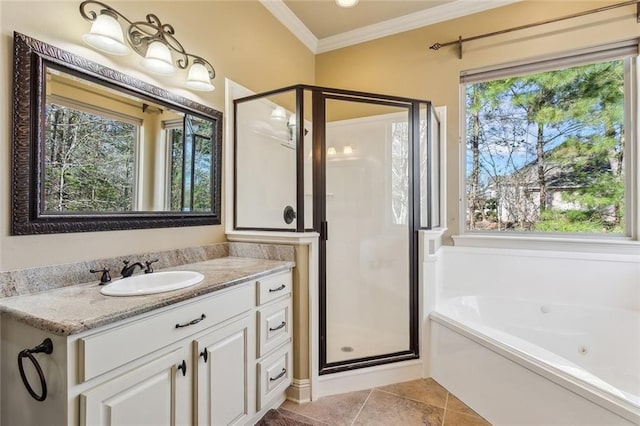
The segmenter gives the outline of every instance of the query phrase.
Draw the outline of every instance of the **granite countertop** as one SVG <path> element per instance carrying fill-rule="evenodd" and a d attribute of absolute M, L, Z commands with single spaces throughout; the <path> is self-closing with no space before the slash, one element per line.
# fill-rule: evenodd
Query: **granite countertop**
<path fill-rule="evenodd" d="M 76 285 L 28 295 L 11 297 L 0 300 L 0 310 L 3 314 L 42 330 L 61 336 L 72 335 L 108 324 L 235 285 L 269 274 L 287 270 L 295 266 L 294 262 L 235 257 L 224 257 L 196 263 L 187 264 L 161 270 L 187 270 L 201 272 L 204 276 L 203 281 L 194 286 L 179 290 L 141 296 L 114 297 L 102 295 L 97 281 L 90 283 Z"/>

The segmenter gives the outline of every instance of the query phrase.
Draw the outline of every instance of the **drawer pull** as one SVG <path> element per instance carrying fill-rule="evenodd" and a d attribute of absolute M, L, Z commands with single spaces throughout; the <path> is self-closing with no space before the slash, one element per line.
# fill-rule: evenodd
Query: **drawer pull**
<path fill-rule="evenodd" d="M 177 369 L 182 371 L 183 376 L 186 376 L 187 370 L 187 366 L 185 360 L 183 360 L 181 364 L 178 364 Z"/>
<path fill-rule="evenodd" d="M 286 288 L 286 286 L 287 285 L 283 284 L 282 285 L 276 288 L 269 289 L 268 291 L 271 293 L 280 291 Z"/>
<path fill-rule="evenodd" d="M 183 324 L 177 324 L 176 323 L 175 328 L 181 328 L 186 327 L 197 324 L 206 318 L 206 315 L 203 313 L 200 318 L 197 318 L 187 323 Z"/>
<path fill-rule="evenodd" d="M 283 377 L 286 373 L 286 369 L 284 367 L 281 372 L 275 377 L 271 378 L 269 378 L 269 381 L 275 381 Z"/>
<path fill-rule="evenodd" d="M 269 331 L 276 331 L 281 329 L 285 327 L 286 326 L 286 322 L 284 320 L 281 324 L 273 328 L 271 328 L 270 326 Z"/>
<path fill-rule="evenodd" d="M 199 354 L 202 358 L 203 357 L 205 363 L 207 363 L 208 359 L 208 352 L 206 348 Z"/>

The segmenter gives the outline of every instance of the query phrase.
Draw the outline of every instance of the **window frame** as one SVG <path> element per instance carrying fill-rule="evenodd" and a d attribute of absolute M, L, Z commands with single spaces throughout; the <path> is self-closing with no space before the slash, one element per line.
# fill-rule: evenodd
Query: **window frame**
<path fill-rule="evenodd" d="M 177 129 L 183 131 L 183 126 L 182 119 L 162 120 L 162 129 L 165 133 L 163 139 L 165 143 L 164 156 L 165 154 L 164 163 L 165 174 L 166 178 L 164 183 L 165 187 L 163 193 L 164 201 L 163 203 L 166 210 L 171 211 L 172 171 L 172 137 L 173 131 Z"/>
<path fill-rule="evenodd" d="M 618 247 L 615 251 L 637 253 L 639 248 L 640 208 L 640 148 L 638 96 L 639 77 L 638 72 L 640 58 L 638 54 L 638 39 L 634 39 L 566 53 L 461 72 L 459 90 L 460 113 L 459 192 L 459 234 L 452 236 L 455 245 L 481 247 L 532 248 L 571 250 L 581 247 L 589 251 L 611 250 L 611 247 Z M 467 126 L 466 87 L 470 84 L 535 73 L 540 73 L 582 65 L 593 64 L 617 59 L 624 60 L 624 79 L 625 137 L 627 141 L 625 145 L 625 231 L 623 235 L 619 234 L 565 233 L 556 232 L 471 230 L 467 229 L 467 150 Z"/>

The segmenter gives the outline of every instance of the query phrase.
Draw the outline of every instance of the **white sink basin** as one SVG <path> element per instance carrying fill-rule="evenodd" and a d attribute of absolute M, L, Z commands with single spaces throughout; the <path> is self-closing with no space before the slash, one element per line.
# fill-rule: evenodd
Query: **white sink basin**
<path fill-rule="evenodd" d="M 146 274 L 135 275 L 127 278 L 122 278 L 101 288 L 101 293 L 110 296 L 137 296 L 164 292 L 176 290 L 192 286 L 202 281 L 204 277 L 201 273 L 190 271 L 165 271 Z"/>

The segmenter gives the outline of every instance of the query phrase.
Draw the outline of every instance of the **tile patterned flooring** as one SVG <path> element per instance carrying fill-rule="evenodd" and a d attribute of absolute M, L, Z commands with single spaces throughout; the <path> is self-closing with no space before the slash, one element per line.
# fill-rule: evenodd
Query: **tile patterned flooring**
<path fill-rule="evenodd" d="M 282 417 L 292 420 L 294 424 L 309 424 L 315 426 L 365 425 L 370 426 L 408 426 L 417 425 L 440 426 L 490 426 L 490 424 L 456 397 L 432 379 L 421 379 L 372 389 L 325 397 L 311 403 L 301 404 L 285 401 L 278 409 Z"/>

